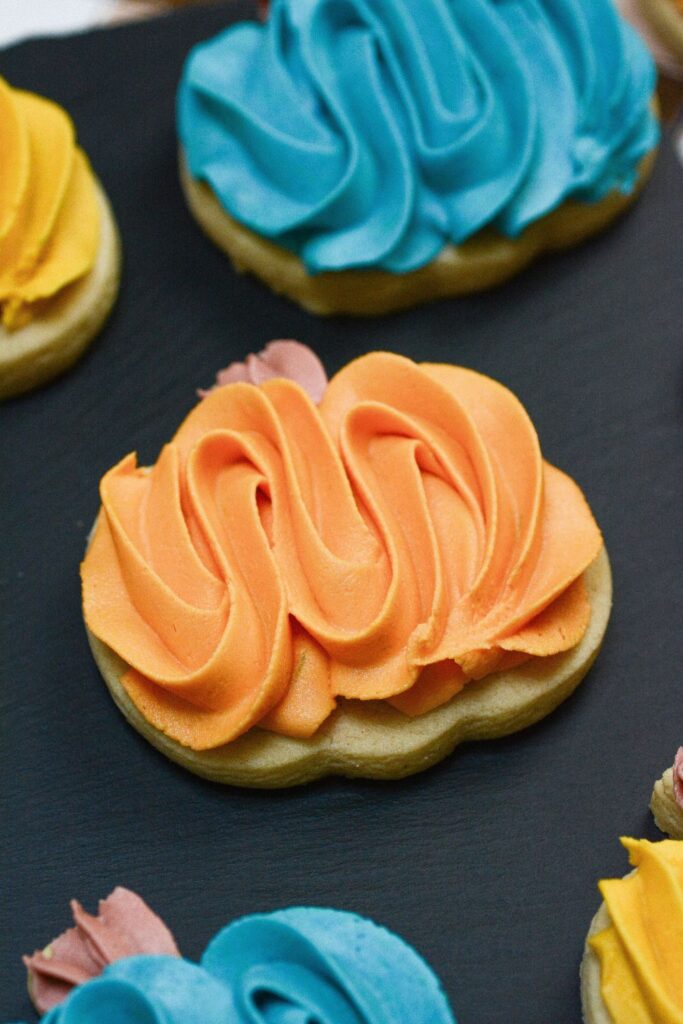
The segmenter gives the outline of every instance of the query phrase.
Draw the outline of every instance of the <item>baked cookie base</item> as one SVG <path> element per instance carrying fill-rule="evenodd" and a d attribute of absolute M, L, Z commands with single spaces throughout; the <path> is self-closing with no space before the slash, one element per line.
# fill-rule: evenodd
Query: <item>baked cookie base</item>
<path fill-rule="evenodd" d="M 80 356 L 104 324 L 118 292 L 121 258 L 121 247 L 117 228 L 109 202 L 101 186 L 97 183 L 102 214 L 100 247 L 94 267 L 87 276 L 64 289 L 53 299 L 44 303 L 41 313 L 23 327 L 9 332 L 0 323 L 0 399 L 8 398 L 44 384 L 70 367 Z"/>
<path fill-rule="evenodd" d="M 659 40 L 679 61 L 683 63 L 683 16 L 678 9 L 674 0 L 638 0 L 638 7 L 643 17 Z"/>
<path fill-rule="evenodd" d="M 151 726 L 132 703 L 120 681 L 128 666 L 88 630 L 88 638 L 95 659 L 116 704 L 132 726 L 166 756 L 196 774 L 218 782 L 245 787 L 276 788 L 302 784 L 327 775 L 394 780 L 419 772 L 441 760 L 463 741 L 494 738 L 513 733 L 544 718 L 573 692 L 592 664 L 599 651 L 610 615 L 612 586 L 608 556 L 604 548 L 585 574 L 592 615 L 585 635 L 576 647 L 565 653 L 528 662 L 511 671 L 470 683 L 446 705 L 413 719 L 381 701 L 340 701 L 337 709 L 311 739 L 293 739 L 255 728 L 225 746 L 200 752 L 186 748 Z"/>
<path fill-rule="evenodd" d="M 657 827 L 673 839 L 683 839 L 683 810 L 678 805 L 675 799 L 673 784 L 673 769 L 669 767 L 655 784 L 650 803 L 650 807 Z"/>
<path fill-rule="evenodd" d="M 606 906 L 603 902 L 592 920 L 587 937 L 580 969 L 581 993 L 583 1016 L 584 1024 L 615 1024 L 603 1001 L 601 991 L 601 977 L 600 962 L 596 953 L 588 944 L 588 939 L 607 928 L 611 922 L 610 916 Z"/>
<path fill-rule="evenodd" d="M 508 239 L 489 229 L 480 232 L 459 246 L 448 246 L 428 265 L 404 275 L 378 270 L 348 270 L 310 275 L 299 257 L 251 231 L 226 212 L 209 186 L 191 176 L 184 154 L 180 153 L 180 179 L 190 210 L 206 233 L 231 259 L 237 271 L 255 273 L 274 291 L 289 297 L 315 315 L 382 315 L 440 298 L 452 297 L 487 289 L 510 278 L 543 252 L 570 247 L 599 232 L 633 203 L 654 165 L 655 150 L 643 157 L 636 187 L 628 196 L 615 190 L 599 203 L 588 204 L 569 201 L 531 226 L 517 239 Z"/>

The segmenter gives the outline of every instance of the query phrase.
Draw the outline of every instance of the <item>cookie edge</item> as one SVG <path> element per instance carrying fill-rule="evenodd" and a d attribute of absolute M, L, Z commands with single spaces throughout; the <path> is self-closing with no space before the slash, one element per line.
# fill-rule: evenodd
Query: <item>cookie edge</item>
<path fill-rule="evenodd" d="M 460 246 L 447 245 L 436 258 L 424 267 L 404 274 L 395 274 L 381 270 L 344 270 L 310 275 L 297 255 L 258 235 L 232 217 L 221 205 L 209 185 L 192 176 L 182 147 L 179 154 L 181 186 L 191 213 L 207 235 L 231 260 L 236 271 L 254 274 L 275 293 L 284 295 L 311 313 L 321 315 L 375 316 L 387 314 L 440 299 L 470 294 L 502 284 L 544 253 L 571 247 L 600 232 L 635 202 L 653 168 L 657 150 L 657 145 L 641 159 L 634 188 L 627 195 L 615 189 L 599 202 L 590 204 L 570 200 L 531 225 L 515 240 L 484 229 Z"/>
<path fill-rule="evenodd" d="M 601 988 L 600 962 L 598 956 L 589 944 L 589 939 L 610 926 L 611 919 L 604 901 L 592 919 L 586 939 L 580 970 L 580 978 L 583 1024 L 614 1024 L 613 1019 L 602 999 Z"/>
<path fill-rule="evenodd" d="M 198 752 L 182 746 L 149 724 L 129 698 L 120 680 L 128 666 L 86 628 L 94 659 L 117 706 L 131 726 L 163 754 L 193 773 L 216 782 L 251 788 L 282 788 L 303 784 L 328 775 L 382 779 L 399 779 L 431 767 L 467 740 L 497 738 L 514 733 L 541 720 L 568 698 L 589 671 L 602 645 L 611 610 L 612 584 L 608 555 L 604 547 L 585 574 L 591 605 L 591 618 L 584 638 L 570 651 L 544 659 L 535 659 L 507 673 L 495 674 L 468 685 L 446 705 L 412 719 L 382 702 L 345 701 L 311 739 L 293 739 L 255 728 L 230 743 L 213 750 Z M 387 735 L 395 731 L 401 742 L 388 745 Z M 521 698 L 510 703 L 511 687 L 516 686 Z"/>
<path fill-rule="evenodd" d="M 96 186 L 101 212 L 101 236 L 95 265 L 85 277 L 66 288 L 46 304 L 44 312 L 23 327 L 10 333 L 0 325 L 0 400 L 16 396 L 44 385 L 71 367 L 100 332 L 111 311 L 119 291 L 122 256 L 122 249 L 118 228 L 110 203 L 102 186 L 96 178 Z"/>

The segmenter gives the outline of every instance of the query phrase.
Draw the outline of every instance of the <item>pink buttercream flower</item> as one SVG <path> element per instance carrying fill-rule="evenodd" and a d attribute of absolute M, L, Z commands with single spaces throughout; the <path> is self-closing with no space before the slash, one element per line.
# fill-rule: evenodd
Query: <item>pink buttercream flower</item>
<path fill-rule="evenodd" d="M 673 785 L 676 802 L 681 809 L 683 809 L 683 747 L 679 747 L 676 753 L 673 768 Z"/>
<path fill-rule="evenodd" d="M 323 365 L 315 353 L 307 346 L 295 340 L 276 340 L 269 342 L 261 353 L 248 355 L 244 362 L 235 362 L 217 373 L 215 388 L 207 390 L 199 390 L 198 393 L 202 398 L 217 387 L 236 382 L 246 382 L 258 385 L 272 378 L 285 378 L 295 381 L 306 391 L 315 403 L 320 402 L 326 389 L 328 381 Z"/>
<path fill-rule="evenodd" d="M 47 946 L 43 951 L 23 958 L 29 977 L 29 993 L 38 1012 L 44 1013 L 62 1002 L 73 988 L 99 975 L 107 965 L 123 958 L 143 954 L 160 954 L 180 956 L 175 940 L 167 927 L 139 896 L 124 888 L 118 886 L 107 899 L 100 901 L 97 916 L 90 916 L 75 899 L 70 904 L 75 924 Z"/>

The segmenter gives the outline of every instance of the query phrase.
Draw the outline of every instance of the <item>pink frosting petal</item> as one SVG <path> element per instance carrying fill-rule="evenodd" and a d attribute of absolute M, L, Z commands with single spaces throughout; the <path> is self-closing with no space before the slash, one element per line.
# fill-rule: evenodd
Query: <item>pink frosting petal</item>
<path fill-rule="evenodd" d="M 683 810 L 683 747 L 679 747 L 676 753 L 673 768 L 673 785 L 676 802 Z"/>
<path fill-rule="evenodd" d="M 46 950 L 23 958 L 28 971 L 30 991 L 37 1010 L 42 1014 L 62 1002 L 74 987 L 99 975 L 106 965 L 128 956 L 150 954 L 180 955 L 174 939 L 168 928 L 140 897 L 125 888 L 117 887 L 108 898 L 100 902 L 97 916 L 89 915 L 76 900 L 70 903 L 76 927 L 68 929 L 48 946 Z"/>
<path fill-rule="evenodd" d="M 252 384 L 259 385 L 270 379 L 280 376 L 291 376 L 291 374 L 283 373 L 278 373 L 267 356 L 269 346 L 266 346 L 262 353 L 248 355 L 245 362 L 247 375 L 248 379 Z"/>
<path fill-rule="evenodd" d="M 243 363 L 235 362 L 218 372 L 215 386 L 218 387 L 237 382 L 246 382 L 259 385 L 270 379 L 277 378 L 285 378 L 295 381 L 306 391 L 314 402 L 319 403 L 326 389 L 328 381 L 323 365 L 315 353 L 308 347 L 297 341 L 284 339 L 269 342 L 261 353 L 248 355 Z M 204 397 L 210 392 L 199 390 L 200 397 Z"/>
<path fill-rule="evenodd" d="M 228 367 L 218 372 L 216 378 L 216 387 L 238 382 L 250 382 L 250 378 L 246 363 L 233 363 Z"/>

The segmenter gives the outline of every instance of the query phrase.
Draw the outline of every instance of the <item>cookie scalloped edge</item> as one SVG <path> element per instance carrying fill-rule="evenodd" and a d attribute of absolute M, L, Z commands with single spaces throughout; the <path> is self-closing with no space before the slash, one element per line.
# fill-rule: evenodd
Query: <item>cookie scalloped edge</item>
<path fill-rule="evenodd" d="M 550 713 L 573 692 L 590 668 L 601 646 L 611 611 L 612 585 L 608 556 L 604 548 L 584 574 L 592 612 L 582 641 L 568 652 L 545 658 L 533 659 L 508 672 L 495 674 L 469 684 L 446 705 L 412 719 L 383 702 L 340 700 L 339 706 L 311 739 L 294 739 L 255 728 L 226 745 L 200 753 L 183 746 L 149 724 L 132 702 L 120 680 L 128 667 L 115 653 L 87 630 L 91 650 L 113 699 L 129 723 L 159 751 L 194 774 L 225 784 L 257 788 L 280 788 L 306 783 L 328 775 L 393 780 L 417 773 L 437 763 L 463 741 L 498 738 L 530 726 Z"/>
<path fill-rule="evenodd" d="M 592 920 L 586 939 L 580 970 L 581 995 L 583 1019 L 584 1024 L 614 1024 L 613 1019 L 606 1007 L 602 998 L 601 989 L 601 971 L 599 958 L 595 952 L 588 944 L 589 939 L 610 926 L 611 919 L 607 908 L 603 901 Z"/>
<path fill-rule="evenodd" d="M 628 195 L 616 189 L 596 204 L 570 200 L 528 227 L 517 239 L 509 239 L 489 229 L 482 230 L 459 246 L 447 245 L 437 257 L 424 267 L 404 274 L 368 269 L 353 269 L 310 275 L 298 256 L 254 232 L 236 220 L 224 209 L 208 184 L 192 177 L 184 153 L 180 151 L 180 180 L 189 207 L 196 220 L 212 241 L 229 256 L 236 270 L 255 274 L 276 293 L 285 295 L 312 313 L 320 315 L 382 315 L 438 299 L 474 293 L 502 283 L 520 271 L 542 253 L 571 247 L 598 233 L 634 202 L 651 172 L 655 160 L 656 146 L 640 162 L 636 185 Z"/>

